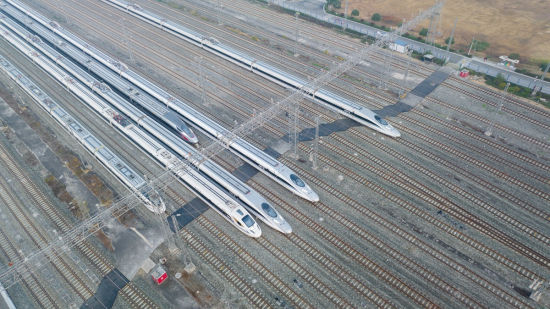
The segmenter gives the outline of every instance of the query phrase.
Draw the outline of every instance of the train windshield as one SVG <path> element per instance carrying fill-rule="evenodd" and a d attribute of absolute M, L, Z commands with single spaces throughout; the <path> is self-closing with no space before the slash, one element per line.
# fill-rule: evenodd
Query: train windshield
<path fill-rule="evenodd" d="M 243 217 L 242 220 L 246 225 L 246 226 L 250 228 L 250 227 L 254 225 L 255 222 L 254 221 L 249 215 L 247 215 Z"/>
<path fill-rule="evenodd" d="M 300 187 L 304 187 L 305 185 L 305 183 L 296 175 L 295 174 L 291 174 L 290 177 L 293 182 L 298 186 Z"/>
<path fill-rule="evenodd" d="M 374 116 L 377 121 L 381 124 L 384 125 L 388 125 L 388 122 L 381 118 L 380 116 L 376 115 Z"/>
<path fill-rule="evenodd" d="M 189 128 L 189 127 L 184 124 L 182 124 L 178 126 L 178 130 L 183 132 L 187 134 L 189 136 L 193 136 L 193 134 L 192 132 Z"/>
<path fill-rule="evenodd" d="M 262 203 L 261 205 L 263 210 L 270 216 L 274 218 L 277 217 L 277 214 L 271 206 L 267 203 Z"/>

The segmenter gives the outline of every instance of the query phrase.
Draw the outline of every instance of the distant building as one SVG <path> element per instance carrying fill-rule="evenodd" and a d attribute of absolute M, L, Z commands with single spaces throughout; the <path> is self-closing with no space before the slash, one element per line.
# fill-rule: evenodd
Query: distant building
<path fill-rule="evenodd" d="M 389 48 L 392 50 L 402 53 L 407 53 L 408 49 L 408 43 L 402 40 L 395 40 L 395 42 L 391 43 L 390 42 Z"/>
<path fill-rule="evenodd" d="M 501 65 L 507 68 L 507 69 L 514 70 L 514 72 L 516 68 L 515 65 L 519 64 L 519 60 L 512 59 L 507 56 L 503 56 L 505 55 L 501 56 L 498 58 L 502 61 L 497 65 Z"/>

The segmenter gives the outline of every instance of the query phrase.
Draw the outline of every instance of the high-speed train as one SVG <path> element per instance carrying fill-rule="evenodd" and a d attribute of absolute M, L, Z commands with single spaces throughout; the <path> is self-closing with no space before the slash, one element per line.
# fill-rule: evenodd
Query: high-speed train
<path fill-rule="evenodd" d="M 78 97 L 101 116 L 132 138 L 131 140 L 147 151 L 176 176 L 183 184 L 240 231 L 251 237 L 261 237 L 261 228 L 243 206 L 225 191 L 221 189 L 200 173 L 177 158 L 154 139 L 119 113 L 114 110 L 100 99 L 90 90 L 91 86 L 81 83 L 74 79 L 52 61 L 26 43 L 19 34 L 8 30 L 3 21 L 0 27 L 0 35 L 24 54 L 31 58 L 33 62 L 50 74 L 50 75 Z M 56 62 L 65 60 L 59 54 Z M 38 44 L 48 48 L 44 43 L 34 40 Z M 0 20 L 5 20 L 4 16 L 0 13 Z M 32 37 L 27 37 L 29 41 L 33 41 Z M 95 82 L 89 78 L 90 83 Z"/>
<path fill-rule="evenodd" d="M 11 21 L 1 21 L 21 36 L 27 38 L 29 42 L 42 51 L 61 66 L 65 68 L 84 83 L 91 84 L 91 88 L 117 108 L 121 110 L 133 120 L 183 157 L 187 159 L 192 158 L 196 161 L 203 161 L 195 149 L 183 142 L 138 109 L 116 94 L 110 91 L 109 87 L 95 80 L 90 76 L 44 43 L 38 38 L 33 37 L 24 29 Z M 206 176 L 212 179 L 241 200 L 246 208 L 257 217 L 273 228 L 285 233 L 293 232 L 290 226 L 278 211 L 273 208 L 265 199 L 255 191 L 210 160 L 206 160 L 198 167 Z M 102 115 L 107 114 L 110 122 L 114 122 L 126 127 L 131 122 L 113 109 L 94 105 L 94 110 Z M 108 69 L 107 75 L 102 75 L 115 84 L 128 82 L 115 76 L 110 76 L 112 72 Z M 87 63 L 87 69 L 94 72 L 97 63 Z M 133 96 L 135 100 L 144 100 L 149 96 L 145 94 Z M 151 142 L 137 144 L 146 148 Z M 73 49 L 71 55 L 78 52 Z M 158 150 L 152 152 L 153 156 Z M 43 28 L 42 31 L 50 31 Z M 34 24 L 35 28 L 40 26 Z"/>
<path fill-rule="evenodd" d="M 9 0 L 9 3 L 29 17 L 33 19 L 85 53 L 98 61 L 146 92 L 182 116 L 197 128 L 213 138 L 221 139 L 229 133 L 225 128 L 168 93 L 131 70 L 124 65 L 91 46 L 73 34 L 24 5 L 16 1 Z M 318 196 L 302 179 L 286 166 L 261 150 L 242 139 L 237 138 L 229 145 L 231 150 L 245 161 L 289 190 L 301 197 L 314 202 L 319 200 Z M 16 11 L 8 5 L 3 11 L 13 16 L 18 16 Z M 141 106 L 151 111 L 159 108 L 150 102 Z M 65 47 L 54 42 L 60 38 L 56 38 L 52 43 L 61 47 Z M 22 22 L 24 22 L 24 18 L 16 17 Z M 86 67 L 91 60 L 87 59 Z M 28 27 L 34 27 L 30 23 Z M 127 90 L 118 89 L 123 92 Z M 134 101 L 136 96 L 133 96 Z"/>
<path fill-rule="evenodd" d="M 175 98 L 159 87 L 129 69 L 123 64 L 111 58 L 58 25 L 16 1 L 9 1 L 18 11 L 8 6 L 3 10 L 14 17 L 24 11 L 24 15 L 33 19 L 59 36 L 60 38 L 50 38 L 51 42 L 61 48 L 65 48 L 65 44 L 59 44 L 61 38 L 74 46 L 112 70 L 119 76 L 123 77 L 179 114 L 202 131 L 213 138 L 223 138 L 229 131 L 183 102 Z M 230 145 L 230 150 L 247 162 L 289 190 L 306 199 L 315 202 L 319 200 L 319 196 L 302 179 L 286 166 L 264 152 L 238 137 Z M 149 101 L 137 100 L 137 96 L 133 94 L 132 99 L 146 109 L 152 112 L 160 108 L 165 108 L 162 104 Z M 123 92 L 128 93 L 128 86 L 116 82 L 113 86 Z M 79 61 L 82 65 L 89 66 L 92 60 L 83 56 Z M 15 17 L 22 22 L 25 20 L 21 17 Z M 35 27 L 32 23 L 28 27 Z"/>
<path fill-rule="evenodd" d="M 111 104 L 137 123 L 185 159 L 193 159 L 198 162 L 205 161 L 199 166 L 200 170 L 242 201 L 249 211 L 273 228 L 285 233 L 289 233 L 293 230 L 280 213 L 270 205 L 268 201 L 248 186 L 215 163 L 209 160 L 196 159 L 201 155 L 194 149 L 173 136 L 170 131 L 159 125 L 149 117 L 131 104 L 111 91 L 108 86 L 95 80 L 92 84 L 92 90 L 95 90 Z M 87 72 L 94 72 L 104 80 L 120 89 L 129 89 L 131 84 L 103 66 L 101 63 L 91 60 L 85 61 L 88 57 L 84 53 L 68 44 L 58 44 L 63 51 L 73 59 L 78 62 L 86 61 Z M 67 59 L 63 59 L 56 51 L 51 52 L 45 47 L 42 51 L 52 59 L 54 59 L 62 66 L 85 83 L 90 83 L 93 77 L 84 78 L 85 74 Z M 133 91 L 132 99 L 144 106 L 152 105 L 157 101 L 146 93 L 140 93 Z M 25 35 L 35 47 L 41 48 L 42 44 L 40 38 L 29 37 L 27 33 L 16 24 L 12 25 L 9 20 L 2 22 L 12 28 L 21 35 Z M 54 40 L 55 34 L 35 23 L 29 26 L 46 39 Z M 116 115 L 113 119 L 119 123 L 121 115 Z M 18 16 L 18 13 L 10 12 L 14 16 Z"/>
<path fill-rule="evenodd" d="M 392 126 L 385 120 L 372 111 L 327 90 L 321 89 L 317 91 L 308 87 L 308 82 L 275 68 L 267 63 L 255 59 L 251 56 L 233 49 L 221 43 L 215 39 L 207 38 L 196 32 L 148 11 L 142 9 L 140 6 L 132 4 L 122 0 L 101 0 L 127 13 L 137 17 L 206 50 L 249 70 L 282 86 L 293 89 L 300 89 L 306 93 L 308 93 L 310 98 L 345 116 L 365 125 L 373 129 L 389 136 L 396 137 L 400 137 L 400 132 Z"/>
<path fill-rule="evenodd" d="M 198 138 L 194 133 L 188 126 L 177 114 L 172 111 L 167 110 L 161 119 L 175 130 L 176 130 L 179 136 L 184 140 L 192 144 L 198 144 Z"/>
<path fill-rule="evenodd" d="M 36 103 L 41 107 L 65 129 L 70 133 L 112 173 L 137 195 L 142 201 L 148 210 L 155 213 L 164 213 L 166 209 L 165 203 L 156 190 L 150 187 L 145 180 L 98 139 L 61 107 L 56 103 L 32 81 L 26 77 L 14 66 L 0 55 L 0 66 L 8 75 L 13 80 L 32 97 L 34 98 Z"/>

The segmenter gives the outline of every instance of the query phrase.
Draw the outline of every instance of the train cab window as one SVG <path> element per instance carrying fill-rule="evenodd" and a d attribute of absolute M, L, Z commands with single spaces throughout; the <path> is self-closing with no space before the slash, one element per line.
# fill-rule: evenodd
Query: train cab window
<path fill-rule="evenodd" d="M 243 217 L 242 220 L 246 225 L 246 226 L 250 228 L 250 227 L 254 225 L 254 220 L 248 215 L 247 215 Z"/>
<path fill-rule="evenodd" d="M 178 131 L 183 132 L 185 132 L 187 135 L 191 136 L 192 134 L 191 130 L 185 125 L 182 125 L 178 126 Z"/>
<path fill-rule="evenodd" d="M 277 217 L 277 214 L 271 206 L 267 203 L 262 203 L 261 205 L 263 210 L 270 216 L 274 218 Z"/>
<path fill-rule="evenodd" d="M 377 121 L 381 124 L 384 125 L 388 125 L 387 121 L 384 120 L 384 119 L 377 115 L 374 116 Z"/>
<path fill-rule="evenodd" d="M 304 187 L 305 185 L 305 184 L 297 175 L 293 174 L 291 174 L 290 177 L 293 182 L 299 187 Z"/>

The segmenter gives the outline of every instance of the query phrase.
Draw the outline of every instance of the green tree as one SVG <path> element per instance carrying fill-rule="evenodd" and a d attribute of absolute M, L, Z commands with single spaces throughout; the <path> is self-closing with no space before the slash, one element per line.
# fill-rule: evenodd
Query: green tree
<path fill-rule="evenodd" d="M 449 45 L 449 42 L 451 38 L 449 36 L 445 41 L 446 44 Z M 452 44 L 456 43 L 455 42 L 455 39 L 453 37 L 451 45 Z"/>
<path fill-rule="evenodd" d="M 428 32 L 428 29 L 426 28 L 422 28 L 420 32 L 419 31 L 419 35 L 423 36 L 427 36 Z"/>
<path fill-rule="evenodd" d="M 508 92 L 512 94 L 518 94 L 520 91 L 521 90 L 519 86 L 515 85 L 510 87 L 509 86 Z"/>
<path fill-rule="evenodd" d="M 378 13 L 374 13 L 371 18 L 371 20 L 376 21 L 380 21 L 382 18 L 380 14 Z"/>
<path fill-rule="evenodd" d="M 327 0 L 327 4 L 330 5 L 331 5 L 335 8 L 341 8 L 341 1 L 339 0 Z"/>
<path fill-rule="evenodd" d="M 354 9 L 351 14 L 353 16 L 359 16 L 359 10 L 358 9 Z"/>
<path fill-rule="evenodd" d="M 488 42 L 482 41 L 478 41 L 476 40 L 474 44 L 476 52 L 477 51 L 483 51 L 487 49 L 490 45 Z"/>
<path fill-rule="evenodd" d="M 544 71 L 549 62 L 542 62 L 539 66 L 541 71 Z"/>
<path fill-rule="evenodd" d="M 508 57 L 511 59 L 518 60 L 520 59 L 520 55 L 517 53 L 511 53 Z"/>

